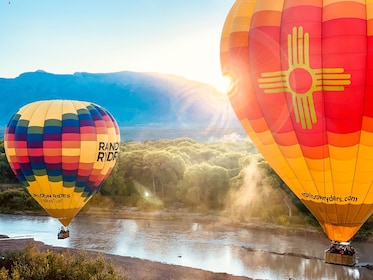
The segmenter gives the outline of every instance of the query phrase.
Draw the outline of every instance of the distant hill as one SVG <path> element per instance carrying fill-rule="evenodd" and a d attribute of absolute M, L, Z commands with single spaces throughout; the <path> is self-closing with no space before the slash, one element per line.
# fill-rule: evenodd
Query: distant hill
<path fill-rule="evenodd" d="M 70 75 L 53 74 L 42 71 L 22 73 L 15 79 L 0 78 L 0 95 L 2 99 L 0 103 L 0 128 L 4 128 L 11 117 L 21 106 L 33 101 L 48 99 L 71 99 L 89 101 L 96 103 L 104 107 L 112 113 L 121 127 L 144 126 L 151 126 L 172 128 L 183 127 L 191 128 L 196 127 L 240 127 L 230 106 L 227 96 L 219 93 L 210 85 L 184 79 L 176 76 L 152 73 L 123 72 L 94 74 L 90 73 L 77 73 Z"/>

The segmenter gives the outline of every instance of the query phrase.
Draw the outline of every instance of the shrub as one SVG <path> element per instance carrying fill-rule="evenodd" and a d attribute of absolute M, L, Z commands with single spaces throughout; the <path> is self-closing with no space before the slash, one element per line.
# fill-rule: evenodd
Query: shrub
<path fill-rule="evenodd" d="M 113 264 L 107 262 L 104 256 L 100 255 L 94 259 L 82 253 L 72 254 L 67 250 L 63 253 L 57 253 L 49 250 L 42 252 L 35 246 L 30 246 L 22 251 L 17 251 L 7 252 L 5 256 L 0 260 L 0 280 L 21 279 L 36 279 L 77 280 L 87 279 L 98 280 L 110 280 L 129 279 L 124 272 L 114 267 Z"/>

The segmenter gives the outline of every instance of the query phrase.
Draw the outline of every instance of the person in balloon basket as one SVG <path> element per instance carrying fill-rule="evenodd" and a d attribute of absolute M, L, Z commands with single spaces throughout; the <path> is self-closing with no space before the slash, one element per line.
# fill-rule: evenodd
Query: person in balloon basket
<path fill-rule="evenodd" d="M 330 253 L 334 253 L 344 255 L 348 255 L 353 256 L 355 253 L 355 249 L 351 246 L 349 245 L 345 246 L 341 245 L 337 246 L 337 244 L 333 244 L 330 248 L 329 251 Z"/>
<path fill-rule="evenodd" d="M 62 225 L 61 228 L 58 234 L 59 239 L 60 238 L 64 238 L 69 236 L 69 230 L 64 228 Z"/>

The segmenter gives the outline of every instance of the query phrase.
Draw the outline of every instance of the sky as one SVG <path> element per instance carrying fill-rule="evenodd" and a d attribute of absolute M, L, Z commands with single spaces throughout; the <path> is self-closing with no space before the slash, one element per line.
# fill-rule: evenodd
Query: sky
<path fill-rule="evenodd" d="M 70 0 L 0 0 L 0 78 L 14 78 L 25 72 L 41 70 L 56 74 L 72 74 L 76 72 L 105 73 L 122 71 L 153 72 L 178 75 L 189 79 L 208 83 L 218 87 L 222 80 L 219 57 L 219 46 L 222 27 L 234 0 Z"/>

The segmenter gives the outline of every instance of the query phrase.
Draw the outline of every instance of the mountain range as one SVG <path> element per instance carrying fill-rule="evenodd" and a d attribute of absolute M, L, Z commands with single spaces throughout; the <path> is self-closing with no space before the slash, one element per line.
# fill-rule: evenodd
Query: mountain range
<path fill-rule="evenodd" d="M 240 127 L 231 107 L 227 96 L 218 92 L 213 86 L 195 81 L 188 80 L 177 76 L 155 73 L 133 72 L 126 71 L 111 73 L 88 73 L 82 72 L 71 74 L 54 74 L 39 70 L 38 71 L 24 73 L 15 78 L 0 78 L 0 95 L 3 99 L 0 103 L 0 128 L 4 128 L 14 113 L 22 106 L 32 101 L 51 99 L 68 99 L 88 101 L 101 105 L 109 111 L 116 119 L 120 127 L 140 127 L 138 126 L 169 128 L 209 128 L 218 129 L 222 127 Z"/>

